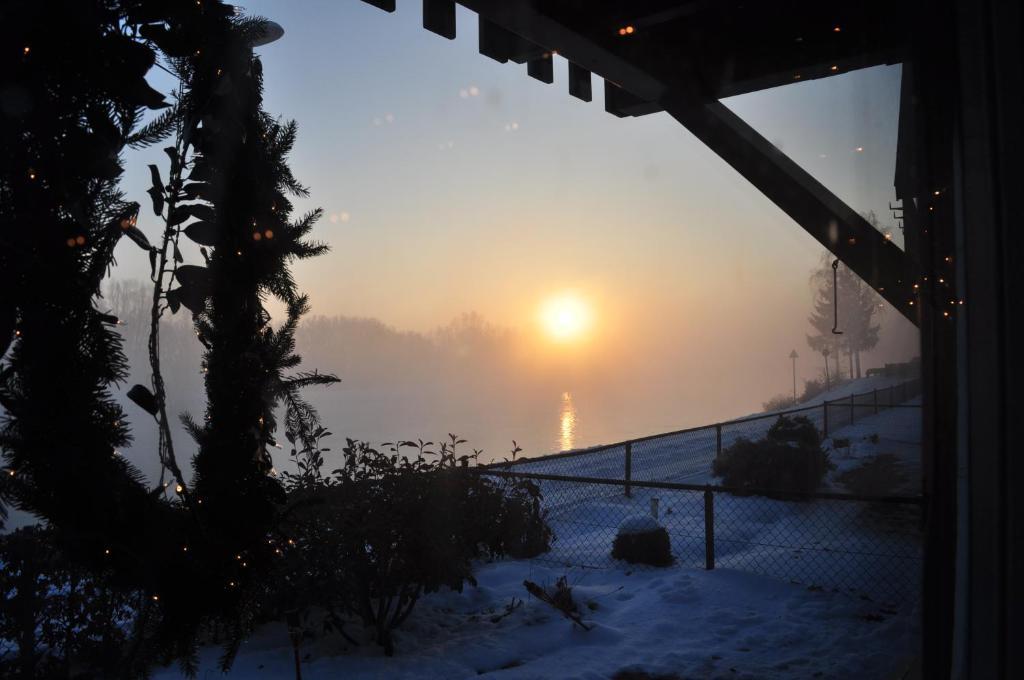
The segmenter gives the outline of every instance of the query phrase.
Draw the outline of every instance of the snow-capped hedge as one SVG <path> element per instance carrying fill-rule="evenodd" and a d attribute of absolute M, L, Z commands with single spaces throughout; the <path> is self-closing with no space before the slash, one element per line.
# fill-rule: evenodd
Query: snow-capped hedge
<path fill-rule="evenodd" d="M 653 566 L 669 566 L 673 560 L 668 532 L 653 517 L 638 515 L 624 520 L 620 525 L 613 543 L 612 554 L 613 559 L 621 559 L 631 563 L 647 564 Z"/>

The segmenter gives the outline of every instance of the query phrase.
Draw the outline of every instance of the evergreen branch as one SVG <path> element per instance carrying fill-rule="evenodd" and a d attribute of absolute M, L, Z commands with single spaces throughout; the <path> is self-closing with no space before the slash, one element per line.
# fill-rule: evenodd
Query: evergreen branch
<path fill-rule="evenodd" d="M 158 143 L 173 133 L 179 120 L 179 110 L 176 105 L 166 109 L 150 122 L 140 128 L 127 137 L 127 145 L 133 149 L 140 149 Z"/>

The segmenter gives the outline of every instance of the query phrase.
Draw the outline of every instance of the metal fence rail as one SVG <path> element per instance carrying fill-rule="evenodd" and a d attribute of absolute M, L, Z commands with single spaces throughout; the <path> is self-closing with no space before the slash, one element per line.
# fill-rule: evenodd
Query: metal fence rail
<path fill-rule="evenodd" d="M 551 551 L 537 559 L 568 567 L 605 568 L 617 565 L 610 553 L 615 534 L 623 519 L 641 514 L 653 514 L 668 532 L 677 565 L 711 569 L 721 567 L 768 575 L 822 589 L 845 591 L 896 606 L 915 601 L 919 588 L 922 499 L 904 496 L 867 496 L 838 493 L 797 494 L 766 490 L 738 490 L 704 483 L 716 456 L 741 438 L 760 439 L 780 415 L 804 415 L 826 436 L 885 409 L 909 406 L 906 402 L 919 394 L 919 381 L 914 380 L 812 406 L 640 438 L 600 447 L 478 467 L 479 474 L 534 480 L 541 488 L 544 507 L 556 535 Z"/>

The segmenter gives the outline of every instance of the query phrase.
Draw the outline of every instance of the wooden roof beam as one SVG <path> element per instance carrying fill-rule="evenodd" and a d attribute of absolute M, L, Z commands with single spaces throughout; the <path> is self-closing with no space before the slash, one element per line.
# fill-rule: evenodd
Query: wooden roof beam
<path fill-rule="evenodd" d="M 720 102 L 699 102 L 675 93 L 662 100 L 665 110 L 731 166 L 874 289 L 903 315 L 915 324 L 919 324 L 917 290 L 914 286 L 913 270 L 905 253 L 816 179 Z"/>
<path fill-rule="evenodd" d="M 456 17 L 455 0 L 423 0 L 423 27 L 436 34 L 451 40 L 456 37 Z"/>
<path fill-rule="evenodd" d="M 492 21 L 480 13 L 479 18 L 479 52 L 501 63 L 506 63 L 511 60 L 517 63 L 524 63 L 542 57 L 546 49 L 539 44 L 525 38 L 502 24 Z"/>

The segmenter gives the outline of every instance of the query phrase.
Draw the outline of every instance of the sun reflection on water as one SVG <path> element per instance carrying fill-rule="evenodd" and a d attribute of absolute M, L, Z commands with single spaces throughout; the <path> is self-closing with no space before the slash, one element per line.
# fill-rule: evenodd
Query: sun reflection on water
<path fill-rule="evenodd" d="M 575 445 L 577 421 L 577 416 L 571 393 L 563 391 L 560 416 L 560 450 L 565 451 L 573 449 Z"/>

